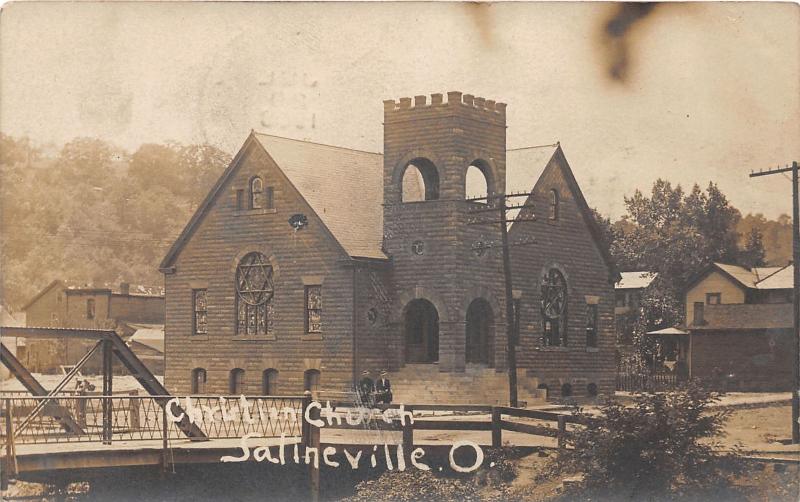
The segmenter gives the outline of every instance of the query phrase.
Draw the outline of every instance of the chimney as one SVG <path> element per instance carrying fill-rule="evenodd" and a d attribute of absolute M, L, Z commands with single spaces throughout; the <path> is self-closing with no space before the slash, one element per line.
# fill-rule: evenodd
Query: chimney
<path fill-rule="evenodd" d="M 120 290 L 121 294 L 125 295 L 129 295 L 130 293 L 130 284 L 126 282 L 122 282 L 121 284 L 120 282 Z"/>

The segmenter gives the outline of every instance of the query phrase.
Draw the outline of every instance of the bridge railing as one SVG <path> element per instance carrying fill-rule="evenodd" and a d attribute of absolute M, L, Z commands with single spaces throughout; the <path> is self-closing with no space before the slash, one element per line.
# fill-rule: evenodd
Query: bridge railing
<path fill-rule="evenodd" d="M 247 434 L 255 434 L 261 437 L 298 436 L 302 435 L 302 413 L 304 400 L 303 396 L 223 396 L 193 396 L 176 398 L 172 396 L 77 396 L 35 397 L 28 395 L 1 398 L 2 410 L 0 414 L 0 436 L 4 443 L 8 443 L 10 433 L 15 444 L 85 442 L 103 442 L 158 439 L 181 439 L 186 437 L 173 419 L 186 412 L 209 439 L 224 438 L 240 438 Z M 166 418 L 163 404 L 175 399 L 176 407 L 168 403 Z M 74 426 L 65 429 L 65 418 Z"/>

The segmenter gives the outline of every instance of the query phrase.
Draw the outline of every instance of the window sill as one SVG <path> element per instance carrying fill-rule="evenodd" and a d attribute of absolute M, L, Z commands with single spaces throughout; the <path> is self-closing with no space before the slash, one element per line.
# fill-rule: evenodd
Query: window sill
<path fill-rule="evenodd" d="M 307 334 L 309 333 L 302 335 L 301 339 L 307 341 L 319 341 L 323 340 L 323 335 L 320 333 L 315 333 Z"/>
<path fill-rule="evenodd" d="M 236 341 L 253 342 L 276 341 L 276 335 L 270 335 L 266 336 L 262 335 L 258 336 L 244 336 L 238 335 L 231 338 L 231 340 Z"/>
<path fill-rule="evenodd" d="M 234 216 L 262 215 L 269 214 L 274 214 L 277 212 L 275 208 L 266 208 L 262 209 L 254 209 L 238 210 L 234 211 Z"/>
<path fill-rule="evenodd" d="M 574 348 L 567 346 L 539 346 L 535 348 L 537 351 L 546 352 L 566 352 L 571 350 Z"/>

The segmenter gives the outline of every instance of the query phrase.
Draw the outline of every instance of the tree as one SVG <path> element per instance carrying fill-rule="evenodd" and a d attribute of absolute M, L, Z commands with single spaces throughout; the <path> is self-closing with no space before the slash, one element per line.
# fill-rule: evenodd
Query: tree
<path fill-rule="evenodd" d="M 633 321 L 633 344 L 636 351 L 623 364 L 628 367 L 647 371 L 656 347 L 646 332 L 681 324 L 684 319 L 682 293 L 690 278 L 709 263 L 716 261 L 735 263 L 742 257 L 738 245 L 737 225 L 742 217 L 713 182 L 703 192 L 697 184 L 686 194 L 679 184 L 673 187 L 669 181 L 659 179 L 654 183 L 649 197 L 637 190 L 631 198 L 625 198 L 627 213 L 614 227 L 616 231 L 614 240 L 611 246 L 612 254 L 622 270 L 641 270 L 658 273 L 658 277 L 645 292 Z"/>
<path fill-rule="evenodd" d="M 761 213 L 749 214 L 742 218 L 737 226 L 737 230 L 741 237 L 739 244 L 743 249 L 749 247 L 747 242 L 751 237 L 751 232 L 755 229 L 760 231 L 764 250 L 764 263 L 773 266 L 783 266 L 792 260 L 792 227 L 790 217 L 784 214 L 774 220 L 768 220 Z"/>
<path fill-rule="evenodd" d="M 601 214 L 596 208 L 591 208 L 591 212 L 595 220 L 600 231 L 601 243 L 606 250 L 610 251 L 619 234 L 617 227 L 615 227 L 610 218 Z"/>
<path fill-rule="evenodd" d="M 612 249 L 621 267 L 625 269 L 658 272 L 662 279 L 671 282 L 665 287 L 680 292 L 692 275 L 712 261 L 735 263 L 738 253 L 736 225 L 741 216 L 714 183 L 710 183 L 704 193 L 696 184 L 689 193 L 685 195 L 680 185 L 673 188 L 669 181 L 658 179 L 653 186 L 650 197 L 637 190 L 631 198 L 625 198 L 627 214 L 623 219 L 629 224 L 626 232 L 616 239 Z"/>
<path fill-rule="evenodd" d="M 739 262 L 744 266 L 749 268 L 756 267 L 761 267 L 765 265 L 765 251 L 763 241 L 763 235 L 761 231 L 758 227 L 753 227 L 745 238 L 744 246 L 740 253 Z"/>
<path fill-rule="evenodd" d="M 26 138 L 18 139 L 0 134 L 0 197 L 3 238 L 0 242 L 3 302 L 17 309 L 49 282 L 58 279 L 97 284 L 126 282 L 153 285 L 163 280 L 157 268 L 159 262 L 204 196 L 230 160 L 230 155 L 210 145 L 144 144 L 131 155 L 97 138 L 77 138 L 65 144 L 55 158 L 45 158 Z"/>
<path fill-rule="evenodd" d="M 632 343 L 635 350 L 625 362 L 628 371 L 636 371 L 642 373 L 649 373 L 657 350 L 657 345 L 653 337 L 647 334 L 648 332 L 678 325 L 683 322 L 683 306 L 680 292 L 670 288 L 670 281 L 657 277 L 644 292 L 640 300 L 637 312 L 633 319 L 633 338 Z"/>

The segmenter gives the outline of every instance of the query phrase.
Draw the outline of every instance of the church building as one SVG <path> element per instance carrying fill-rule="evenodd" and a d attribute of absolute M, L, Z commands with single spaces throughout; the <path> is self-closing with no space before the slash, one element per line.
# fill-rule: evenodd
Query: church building
<path fill-rule="evenodd" d="M 174 393 L 297 395 L 306 389 L 335 393 L 349 390 L 363 371 L 389 371 L 396 402 L 433 402 L 508 403 L 507 322 L 519 322 L 519 336 L 515 342 L 520 399 L 530 401 L 547 392 L 551 396 L 590 396 L 614 391 L 614 283 L 620 278 L 601 242 L 600 231 L 559 144 L 511 150 L 506 148 L 506 104 L 458 92 L 384 101 L 384 147 L 382 155 L 252 132 L 164 258 L 160 268 L 165 275 L 166 303 L 165 347 L 167 388 Z M 514 319 L 507 320 L 498 195 L 524 193 L 508 200 L 508 205 L 523 205 L 507 228 L 512 271 Z"/>

